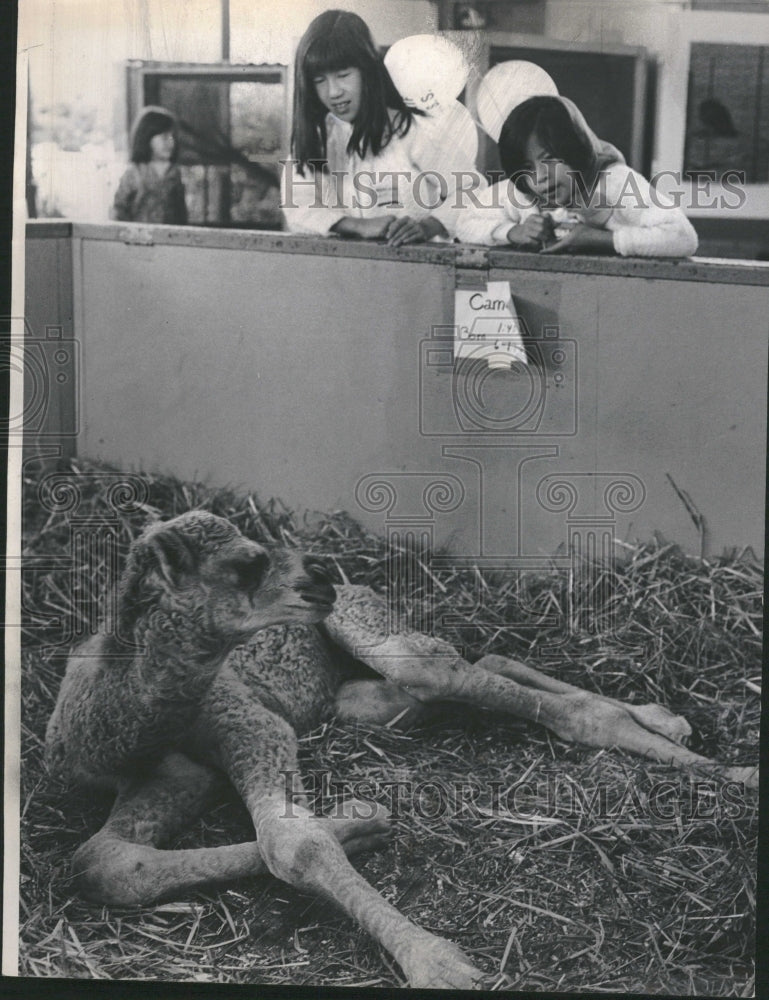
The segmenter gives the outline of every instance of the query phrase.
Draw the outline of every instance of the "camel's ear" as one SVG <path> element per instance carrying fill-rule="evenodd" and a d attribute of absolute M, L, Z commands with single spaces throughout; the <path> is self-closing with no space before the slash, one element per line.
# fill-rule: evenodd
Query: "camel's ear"
<path fill-rule="evenodd" d="M 161 589 L 178 587 L 185 573 L 194 571 L 196 564 L 194 551 L 181 532 L 171 526 L 163 525 L 149 534 L 136 539 L 130 549 L 118 590 L 121 627 L 129 634 L 138 616 L 157 601 Z"/>
<path fill-rule="evenodd" d="M 174 527 L 164 527 L 149 539 L 148 546 L 148 554 L 167 584 L 173 587 L 177 586 L 184 575 L 194 572 L 197 566 L 196 554 L 192 544 L 183 534 Z"/>

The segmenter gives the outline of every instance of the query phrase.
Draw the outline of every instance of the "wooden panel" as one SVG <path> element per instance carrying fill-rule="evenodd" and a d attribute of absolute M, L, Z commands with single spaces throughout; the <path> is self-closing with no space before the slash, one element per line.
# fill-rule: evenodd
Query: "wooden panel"
<path fill-rule="evenodd" d="M 24 403 L 25 449 L 28 456 L 39 454 L 67 456 L 74 454 L 79 427 L 78 397 L 80 353 L 80 343 L 74 334 L 72 284 L 72 245 L 70 237 L 61 233 L 70 231 L 70 226 L 41 224 L 37 232 L 42 238 L 28 239 L 26 246 L 25 335 L 25 399 Z"/>
<path fill-rule="evenodd" d="M 747 545 L 762 552 L 763 532 L 768 266 L 697 261 L 667 262 L 578 257 L 561 259 L 448 246 L 394 250 L 364 243 L 162 227 L 74 226 L 75 322 L 85 361 L 81 390 L 84 418 L 77 449 L 127 469 L 154 471 L 255 490 L 263 498 L 278 497 L 296 509 L 345 509 L 382 534 L 410 525 L 451 546 L 453 560 L 483 561 L 502 567 L 538 565 L 569 546 L 584 529 L 645 538 L 657 530 L 695 552 Z M 453 366 L 452 354 L 453 290 L 458 284 L 487 278 L 509 280 L 527 338 L 531 364 L 508 371 Z M 27 270 L 31 317 L 66 307 L 60 296 L 43 306 L 51 261 Z M 668 475 L 706 517 L 708 534 L 701 538 Z"/>

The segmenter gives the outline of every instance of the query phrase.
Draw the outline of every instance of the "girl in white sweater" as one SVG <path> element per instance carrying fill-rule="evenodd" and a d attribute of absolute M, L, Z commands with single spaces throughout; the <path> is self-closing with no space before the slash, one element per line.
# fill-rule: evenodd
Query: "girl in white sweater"
<path fill-rule="evenodd" d="M 642 175 L 628 167 L 618 149 L 596 137 L 575 105 L 565 97 L 534 96 L 516 106 L 504 122 L 499 139 L 500 160 L 507 179 L 474 196 L 474 205 L 461 213 L 456 232 L 462 242 L 512 246 L 526 250 L 548 253 L 615 253 L 625 256 L 655 256 L 678 257 L 693 255 L 697 247 L 697 235 L 681 209 L 655 191 Z"/>
<path fill-rule="evenodd" d="M 292 159 L 285 164 L 282 183 L 282 207 L 289 231 L 327 236 L 334 234 L 369 239 L 384 239 L 393 246 L 440 238 L 453 239 L 461 207 L 457 186 L 469 183 L 475 188 L 485 184 L 472 162 L 446 126 L 406 105 L 394 85 L 364 21 L 351 11 L 329 10 L 313 20 L 301 40 L 296 54 L 292 148 Z"/>

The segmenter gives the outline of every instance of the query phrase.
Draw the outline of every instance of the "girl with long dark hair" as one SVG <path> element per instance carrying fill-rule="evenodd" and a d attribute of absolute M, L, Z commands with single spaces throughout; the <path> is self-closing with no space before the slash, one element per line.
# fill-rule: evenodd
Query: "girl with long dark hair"
<path fill-rule="evenodd" d="M 473 187 L 483 184 L 463 149 L 429 117 L 406 105 L 392 81 L 365 22 L 351 11 L 329 10 L 313 20 L 301 40 L 296 53 L 292 142 L 292 159 L 285 164 L 281 202 L 288 227 L 292 232 L 353 236 L 366 239 L 384 239 L 393 246 L 438 238 L 454 238 L 461 199 L 458 189 L 472 177 Z"/>

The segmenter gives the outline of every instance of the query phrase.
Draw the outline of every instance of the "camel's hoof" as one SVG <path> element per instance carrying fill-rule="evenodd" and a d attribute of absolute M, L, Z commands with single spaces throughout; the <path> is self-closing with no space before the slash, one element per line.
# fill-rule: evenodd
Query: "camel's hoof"
<path fill-rule="evenodd" d="M 686 745 L 692 734 L 692 728 L 686 719 L 671 712 L 666 708 L 654 703 L 643 705 L 633 705 L 631 711 L 636 720 L 647 729 L 657 733 L 678 744 Z"/>
<path fill-rule="evenodd" d="M 411 988 L 450 989 L 481 989 L 485 975 L 473 965 L 458 946 L 449 941 L 431 935 L 426 938 L 421 938 L 413 943 L 408 961 L 401 963 Z"/>
<path fill-rule="evenodd" d="M 732 767 L 725 769 L 724 776 L 728 781 L 744 784 L 746 789 L 758 790 L 759 786 L 759 766 L 753 767 Z"/>
<path fill-rule="evenodd" d="M 361 830 L 365 827 L 371 827 L 371 829 L 385 829 L 389 827 L 390 814 L 386 807 L 375 802 L 352 797 L 336 804 L 326 817 L 332 821 L 344 825 L 349 824 L 351 829 Z"/>
<path fill-rule="evenodd" d="M 392 834 L 389 812 L 385 807 L 377 803 L 355 798 L 351 798 L 337 803 L 323 820 L 330 822 L 333 833 L 348 855 L 381 848 L 388 844 Z"/>

